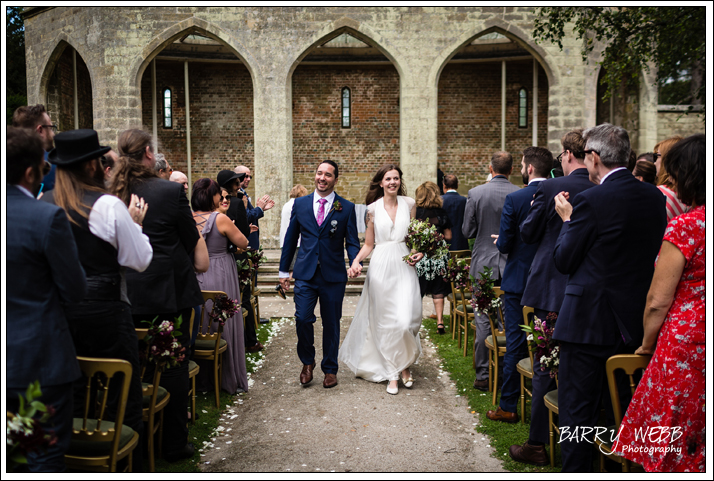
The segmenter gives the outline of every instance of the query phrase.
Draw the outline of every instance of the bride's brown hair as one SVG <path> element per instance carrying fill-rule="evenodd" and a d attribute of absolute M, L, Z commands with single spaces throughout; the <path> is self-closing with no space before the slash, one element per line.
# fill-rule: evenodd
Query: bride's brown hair
<path fill-rule="evenodd" d="M 380 185 L 386 173 L 392 170 L 396 170 L 398 172 L 400 180 L 400 189 L 397 195 L 406 196 L 406 189 L 402 172 L 398 165 L 394 164 L 384 164 L 377 172 L 372 179 L 366 197 L 365 204 L 369 205 L 384 196 L 384 190 Z"/>

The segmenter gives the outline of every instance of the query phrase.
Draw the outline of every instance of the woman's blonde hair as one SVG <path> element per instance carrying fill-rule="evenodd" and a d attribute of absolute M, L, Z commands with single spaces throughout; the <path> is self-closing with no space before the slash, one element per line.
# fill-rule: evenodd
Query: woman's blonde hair
<path fill-rule="evenodd" d="M 150 178 L 157 177 L 156 172 L 143 164 L 142 160 L 146 151 L 148 145 L 149 151 L 153 152 L 152 141 L 151 135 L 139 129 L 129 129 L 120 134 L 118 142 L 119 159 L 115 164 L 109 187 L 109 191 L 121 199 L 127 205 L 129 205 L 131 194 L 131 189 L 135 182 L 144 180 Z"/>
<path fill-rule="evenodd" d="M 296 184 L 291 190 L 289 196 L 291 198 L 298 198 L 307 195 L 308 193 L 307 189 L 301 184 Z"/>
<path fill-rule="evenodd" d="M 443 203 L 438 186 L 434 182 L 428 181 L 417 187 L 415 194 L 416 206 L 426 209 L 435 208 L 442 208 Z"/>

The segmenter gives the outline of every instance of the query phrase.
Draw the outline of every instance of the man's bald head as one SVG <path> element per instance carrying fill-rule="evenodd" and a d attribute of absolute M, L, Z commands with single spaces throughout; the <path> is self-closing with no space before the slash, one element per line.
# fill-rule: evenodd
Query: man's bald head
<path fill-rule="evenodd" d="M 234 170 L 234 172 L 240 174 L 245 172 L 245 176 L 243 180 L 240 185 L 243 190 L 247 189 L 250 182 L 252 178 L 251 170 L 247 167 L 242 165 L 238 165 Z"/>
<path fill-rule="evenodd" d="M 184 185 L 185 191 L 188 192 L 188 181 L 187 176 L 183 173 L 179 171 L 173 171 L 170 176 L 170 181 L 179 183 Z"/>

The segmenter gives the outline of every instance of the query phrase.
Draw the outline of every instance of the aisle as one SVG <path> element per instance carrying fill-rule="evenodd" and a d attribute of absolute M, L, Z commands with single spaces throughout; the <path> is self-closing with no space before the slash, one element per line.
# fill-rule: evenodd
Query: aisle
<path fill-rule="evenodd" d="M 316 344 L 318 364 L 313 382 L 306 388 L 299 384 L 299 374 L 302 366 L 295 352 L 296 339 L 293 320 L 282 322 L 280 329 L 267 348 L 265 362 L 252 377 L 254 383 L 249 393 L 240 397 L 226 412 L 213 447 L 205 450 L 201 460 L 203 472 L 359 472 L 370 471 L 415 472 L 442 471 L 446 472 L 503 471 L 500 461 L 490 456 L 489 440 L 474 430 L 476 419 L 469 411 L 464 398 L 458 396 L 446 373 L 440 372 L 438 359 L 430 342 L 422 338 L 423 355 L 412 371 L 416 382 L 411 390 L 400 385 L 399 395 L 393 396 L 386 393 L 386 383 L 375 384 L 358 379 L 342 364 L 338 376 L 338 386 L 329 390 L 322 387 L 323 374 L 319 369 L 321 354 L 320 341 Z M 270 301 L 260 306 L 265 315 L 290 315 L 292 301 Z M 342 320 L 341 338 L 346 334 L 351 318 L 347 317 Z M 315 326 L 316 340 L 320 340 L 322 330 L 319 319 Z M 346 302 L 343 313 L 352 315 L 354 307 Z M 425 307 L 432 301 L 425 299 Z M 424 314 L 432 312 L 428 306 Z"/>

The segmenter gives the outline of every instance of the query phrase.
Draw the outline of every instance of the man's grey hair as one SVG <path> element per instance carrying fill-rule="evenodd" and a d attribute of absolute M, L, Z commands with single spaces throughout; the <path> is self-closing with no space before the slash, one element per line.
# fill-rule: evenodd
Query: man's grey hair
<path fill-rule="evenodd" d="M 155 155 L 155 164 L 154 168 L 156 172 L 167 169 L 168 165 L 166 160 L 164 154 L 158 153 L 156 154 Z"/>
<path fill-rule="evenodd" d="M 606 168 L 610 169 L 628 165 L 631 147 L 628 133 L 624 128 L 607 123 L 605 123 L 588 129 L 583 132 L 583 139 L 585 140 L 586 150 L 594 150 L 598 152 L 602 163 Z"/>

